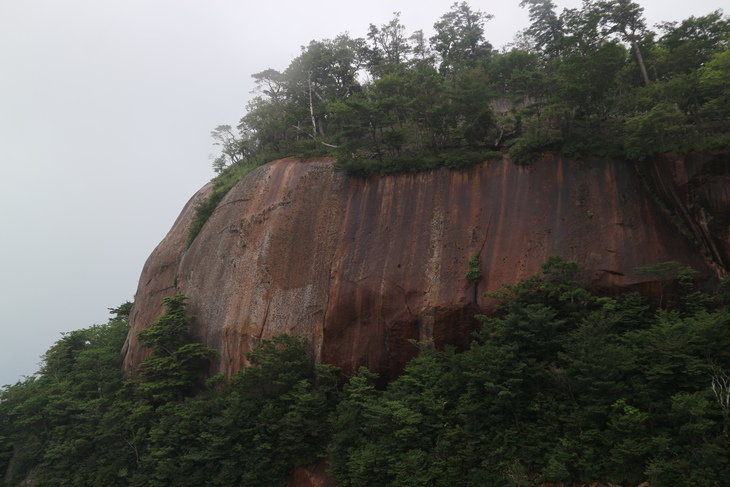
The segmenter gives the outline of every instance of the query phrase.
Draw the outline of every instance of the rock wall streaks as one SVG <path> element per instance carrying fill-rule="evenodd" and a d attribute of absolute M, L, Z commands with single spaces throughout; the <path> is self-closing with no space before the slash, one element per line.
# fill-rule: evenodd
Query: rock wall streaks
<path fill-rule="evenodd" d="M 730 202 L 727 159 L 676 158 L 671 172 L 658 159 L 641 178 L 631 162 L 598 158 L 579 161 L 548 155 L 530 167 L 516 166 L 506 159 L 489 161 L 465 170 L 440 170 L 424 173 L 353 180 L 332 170 L 332 160 L 301 161 L 289 158 L 257 168 L 229 192 L 191 246 L 185 251 L 186 226 L 192 218 L 191 202 L 145 265 L 137 292 L 130 335 L 125 352 L 130 371 L 145 356 L 135 338 L 136 331 L 149 325 L 160 314 L 162 298 L 180 291 L 188 295 L 198 337 L 220 352 L 212 371 L 231 374 L 246 365 L 245 355 L 261 340 L 283 332 L 306 336 L 317 359 L 340 367 L 346 376 L 365 366 L 391 380 L 419 350 L 414 341 L 433 340 L 433 346 L 467 346 L 474 326 L 473 315 L 495 304 L 481 295 L 534 274 L 551 254 L 579 262 L 589 287 L 611 293 L 648 284 L 633 268 L 673 260 L 694 267 L 706 281 L 724 274 L 730 248 L 728 240 L 728 209 Z M 709 265 L 693 232 L 679 232 L 677 215 L 683 211 L 684 227 L 695 228 L 711 242 L 716 264 Z M 465 279 L 469 259 L 478 251 L 484 278 L 476 287 Z M 668 194 L 684 207 L 675 210 L 660 202 Z"/>

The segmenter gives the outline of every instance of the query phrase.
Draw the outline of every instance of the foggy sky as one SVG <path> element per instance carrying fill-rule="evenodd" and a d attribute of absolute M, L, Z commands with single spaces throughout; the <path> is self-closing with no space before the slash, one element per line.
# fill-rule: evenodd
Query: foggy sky
<path fill-rule="evenodd" d="M 271 68 L 282 71 L 310 40 L 332 38 L 345 31 L 354 37 L 365 37 L 369 24 L 384 25 L 399 11 L 408 34 L 422 28 L 429 38 L 434 23 L 448 11 L 454 0 L 285 1 L 173 0 L 0 0 L 0 386 L 37 372 L 41 355 L 65 332 L 107 322 L 108 309 L 133 298 L 142 267 L 148 255 L 168 231 L 186 201 L 214 175 L 208 155 L 216 153 L 209 132 L 220 124 L 238 125 L 254 87 L 250 75 Z M 486 24 L 486 38 L 498 49 L 528 24 L 527 12 L 519 8 L 519 0 L 474 1 L 469 5 L 495 17 Z M 704 15 L 721 6 L 719 1 L 640 0 L 649 24 Z M 580 0 L 554 0 L 560 9 L 580 7 Z"/>

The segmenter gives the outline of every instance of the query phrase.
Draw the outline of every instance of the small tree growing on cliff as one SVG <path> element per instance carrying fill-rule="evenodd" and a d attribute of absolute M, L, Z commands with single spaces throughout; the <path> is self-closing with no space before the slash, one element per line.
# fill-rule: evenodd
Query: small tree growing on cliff
<path fill-rule="evenodd" d="M 144 394 L 148 395 L 152 402 L 159 405 L 184 397 L 195 389 L 206 365 L 216 352 L 202 344 L 194 342 L 189 333 L 189 328 L 195 318 L 187 314 L 185 307 L 187 298 L 181 293 L 164 299 L 165 311 L 149 328 L 138 331 L 137 338 L 143 343 L 143 347 L 152 349 L 152 356 L 142 361 L 139 366 L 141 382 L 138 389 Z"/>
<path fill-rule="evenodd" d="M 476 301 L 477 295 L 477 286 L 479 282 L 483 279 L 483 273 L 480 267 L 479 261 L 480 257 L 480 252 L 476 252 L 472 258 L 468 262 L 468 269 L 466 275 L 466 280 L 473 284 L 474 295 L 473 300 Z"/>

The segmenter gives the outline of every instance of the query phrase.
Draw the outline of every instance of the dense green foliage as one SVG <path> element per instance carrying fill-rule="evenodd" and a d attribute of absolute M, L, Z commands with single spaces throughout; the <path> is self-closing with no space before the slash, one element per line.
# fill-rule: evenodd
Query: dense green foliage
<path fill-rule="evenodd" d="M 338 409 L 330 455 L 332 470 L 344 486 L 391 485 L 536 485 L 543 481 L 588 483 L 598 481 L 634 486 L 649 479 L 652 486 L 722 486 L 730 471 L 726 408 L 721 404 L 721 383 L 726 384 L 730 365 L 730 315 L 729 310 L 688 312 L 676 301 L 672 311 L 651 312 L 637 295 L 600 299 L 579 286 L 577 266 L 553 257 L 544 267 L 544 273 L 497 293 L 507 314 L 500 318 L 484 319 L 484 326 L 469 350 L 463 353 L 427 351 L 410 363 L 405 374 L 382 392 L 373 388 L 374 375 L 364 369 L 346 387 Z"/>
<path fill-rule="evenodd" d="M 214 179 L 211 194 L 197 206 L 195 215 L 191 223 L 188 234 L 187 243 L 188 248 L 218 205 L 233 186 L 247 174 L 257 166 L 250 163 L 248 164 L 232 164 L 221 170 L 220 174 Z"/>
<path fill-rule="evenodd" d="M 371 24 L 365 39 L 345 35 L 309 43 L 282 73 L 272 68 L 254 75 L 258 92 L 234 135 L 230 126 L 220 126 L 212 133 L 224 151 L 214 164 L 217 171 L 231 164 L 249 164 L 286 156 L 335 156 L 338 166 L 355 175 L 420 171 L 440 166 L 461 167 L 507 151 L 517 163 L 526 163 L 548 150 L 576 156 L 613 155 L 639 160 L 656 152 L 702 150 L 728 147 L 730 95 L 726 81 L 730 75 L 730 21 L 720 10 L 679 22 L 664 22 L 653 31 L 646 26 L 640 5 L 629 0 L 584 0 L 582 7 L 558 12 L 551 0 L 524 0 L 520 3 L 529 13 L 531 25 L 503 50 L 497 52 L 486 39 L 486 24 L 492 17 L 470 7 L 466 2 L 456 3 L 433 26 L 435 34 L 428 39 L 421 30 L 408 34 L 397 13 L 391 22 L 379 27 Z"/>
<path fill-rule="evenodd" d="M 127 412 L 119 399 L 125 395 L 120 351 L 128 332 L 127 318 L 130 306 L 126 304 L 112 311 L 115 316 L 105 325 L 99 325 L 65 334 L 45 355 L 43 365 L 38 374 L 14 385 L 5 387 L 0 394 L 0 468 L 5 475 L 4 485 L 15 486 L 29 475 L 39 485 L 60 485 L 64 482 L 73 485 L 118 485 L 118 482 L 106 482 L 110 478 L 114 478 L 121 469 L 134 462 L 124 441 L 128 436 L 119 419 L 126 421 Z"/>
<path fill-rule="evenodd" d="M 137 336 L 145 348 L 151 349 L 151 356 L 143 360 L 139 365 L 139 373 L 140 379 L 139 392 L 147 398 L 151 404 L 164 404 L 191 395 L 200 384 L 206 366 L 211 358 L 215 355 L 215 351 L 207 348 L 200 343 L 195 342 L 189 334 L 189 330 L 194 318 L 188 315 L 185 306 L 186 296 L 178 294 L 164 299 L 165 313 L 149 327 L 138 332 Z"/>
<path fill-rule="evenodd" d="M 440 167 L 461 168 L 509 153 L 515 163 L 528 164 L 546 151 L 575 156 L 614 156 L 639 161 L 655 153 L 726 149 L 730 143 L 730 49 L 730 19 L 720 10 L 679 22 L 665 22 L 652 31 L 644 23 L 642 7 L 629 0 L 584 0 L 582 7 L 558 12 L 551 0 L 523 0 L 520 5 L 528 10 L 531 25 L 500 52 L 487 41 L 485 27 L 491 16 L 470 7 L 466 2 L 456 3 L 433 26 L 435 34 L 428 39 L 420 29 L 408 36 L 397 12 L 392 21 L 379 27 L 371 24 L 365 39 L 345 35 L 309 43 L 284 71 L 270 69 L 254 74 L 257 95 L 249 104 L 236 132 L 228 124 L 217 127 L 211 134 L 222 153 L 212 163 L 218 175 L 212 195 L 199 207 L 189 235 L 189 245 L 228 190 L 252 168 L 278 158 L 335 156 L 337 167 L 355 176 L 426 171 Z"/>
<path fill-rule="evenodd" d="M 43 367 L 37 376 L 4 388 L 0 394 L 0 470 L 5 476 L 1 485 L 15 486 L 30 478 L 36 485 L 117 486 L 186 486 L 225 485 L 268 486 L 280 484 L 295 465 L 312 464 L 324 455 L 329 433 L 326 419 L 337 403 L 337 381 L 330 366 L 314 366 L 302 339 L 282 335 L 262 342 L 248 357 L 252 366 L 232 376 L 229 386 L 223 387 L 224 378 L 214 377 L 202 386 L 199 379 L 212 352 L 190 338 L 188 328 L 192 319 L 185 311 L 184 296 L 178 295 L 165 299 L 166 312 L 139 336 L 152 351 L 152 356 L 141 363 L 139 381 L 125 382 L 119 354 L 128 332 L 128 304 L 113 311 L 117 314 L 108 324 L 68 333 L 45 354 Z"/>
<path fill-rule="evenodd" d="M 466 275 L 466 280 L 474 284 L 478 284 L 483 278 L 483 273 L 480 267 L 479 259 L 480 257 L 480 252 L 477 252 L 468 262 L 468 269 Z"/>
<path fill-rule="evenodd" d="M 167 298 L 165 314 L 138 336 L 153 353 L 142 365 L 140 380 L 125 382 L 118 355 L 128 330 L 129 303 L 111 311 L 115 315 L 107 324 L 65 334 L 46 354 L 39 374 L 0 391 L 0 471 L 5 472 L 3 484 L 14 487 L 31 478 L 37 485 L 118 486 L 281 486 L 292 469 L 329 457 L 330 472 L 344 486 L 536 485 L 542 481 L 610 482 L 632 487 L 648 479 L 653 487 L 717 486 L 730 476 L 730 395 L 730 310 L 726 307 L 709 309 L 710 298 L 681 283 L 692 270 L 670 262 L 637 270 L 666 282 L 662 309 L 652 310 L 637 293 L 616 297 L 599 297 L 582 288 L 577 265 L 553 256 L 544 264 L 542 273 L 490 295 L 501 301 L 502 316 L 487 319 L 465 352 L 425 350 L 409 364 L 405 374 L 381 391 L 376 375 L 363 368 L 345 384 L 338 384 L 337 371 L 325 365 L 315 366 L 303 339 L 283 335 L 264 341 L 247 357 L 251 365 L 227 380 L 216 375 L 204 384 L 199 379 L 212 352 L 190 338 L 184 295 Z M 716 297 L 727 302 L 725 280 Z"/>

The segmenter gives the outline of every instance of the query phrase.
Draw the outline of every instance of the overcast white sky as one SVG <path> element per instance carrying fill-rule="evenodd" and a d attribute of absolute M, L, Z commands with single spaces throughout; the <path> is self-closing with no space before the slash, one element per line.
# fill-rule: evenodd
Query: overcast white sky
<path fill-rule="evenodd" d="M 343 32 L 364 38 L 369 24 L 384 25 L 398 10 L 409 33 L 422 28 L 430 36 L 432 24 L 448 11 L 454 0 L 298 0 L 239 1 L 227 0 L 0 0 L 0 386 L 36 372 L 41 355 L 65 332 L 107 322 L 108 309 L 133 298 L 140 272 L 148 255 L 167 232 L 187 199 L 213 176 L 208 155 L 215 152 L 209 132 L 219 124 L 237 125 L 253 88 L 250 75 L 271 67 L 282 71 L 309 40 L 331 38 Z M 487 38 L 496 48 L 506 44 L 528 21 L 517 0 L 473 0 L 470 6 L 495 16 L 487 25 Z M 720 0 L 642 0 L 649 24 L 707 14 L 722 5 Z M 555 0 L 560 9 L 581 6 L 580 0 Z"/>

